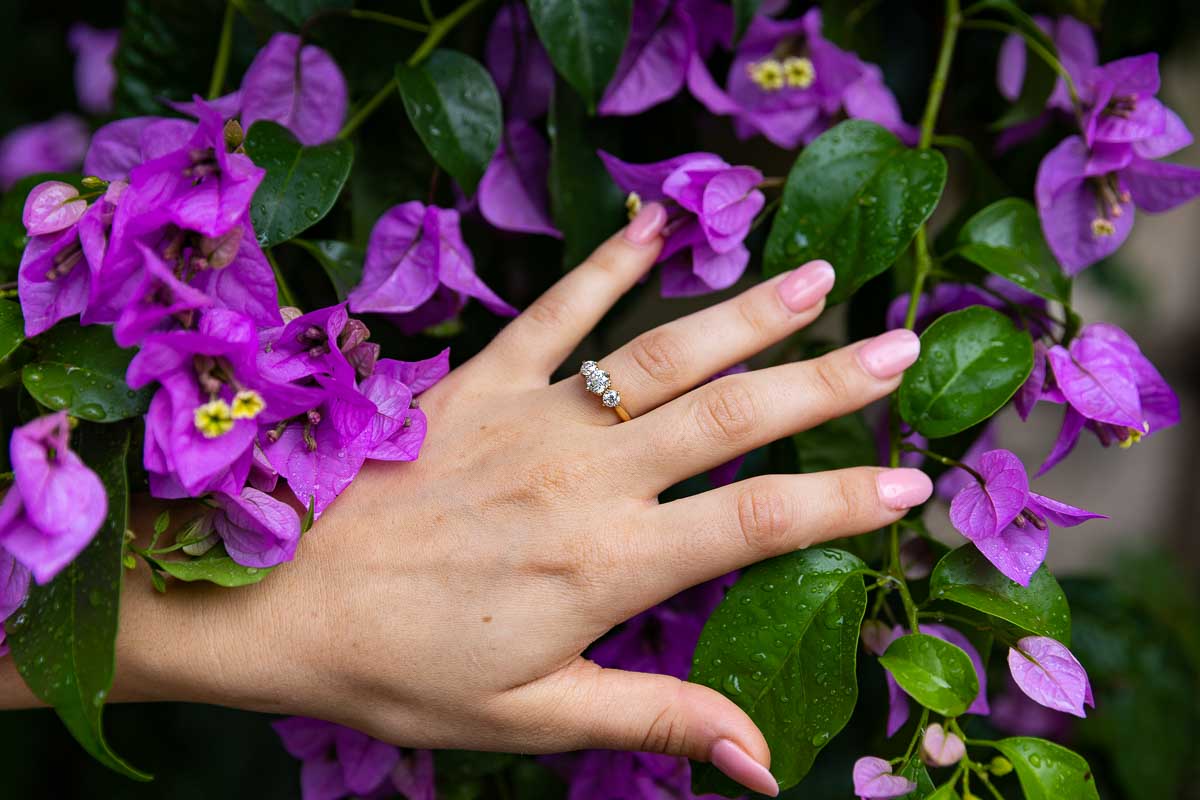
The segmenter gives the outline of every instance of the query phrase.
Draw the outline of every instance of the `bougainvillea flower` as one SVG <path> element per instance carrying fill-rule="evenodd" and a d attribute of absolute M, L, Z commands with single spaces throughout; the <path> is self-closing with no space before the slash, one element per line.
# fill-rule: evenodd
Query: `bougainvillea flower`
<path fill-rule="evenodd" d="M 1048 245 L 1067 273 L 1073 275 L 1114 252 L 1127 238 L 1133 227 L 1135 207 L 1150 213 L 1165 212 L 1200 195 L 1200 169 L 1142 158 L 1129 144 L 1098 144 L 1093 152 L 1080 136 L 1070 136 L 1048 153 L 1039 167 L 1035 190 L 1039 215 Z"/>
<path fill-rule="evenodd" d="M 246 72 L 241 85 L 242 126 L 247 130 L 259 119 L 272 120 L 289 129 L 301 143 L 308 146 L 321 144 L 336 137 L 344 122 L 348 106 L 348 92 L 345 79 L 333 58 L 321 48 L 311 44 L 302 45 L 300 37 L 294 34 L 278 33 L 260 50 Z"/>
<path fill-rule="evenodd" d="M 921 740 L 920 753 L 923 762 L 930 766 L 941 767 L 950 766 L 959 762 L 966 755 L 965 744 L 961 738 L 955 733 L 946 731 L 940 723 L 932 723 L 927 728 Z"/>
<path fill-rule="evenodd" d="M 0 656 L 7 655 L 9 648 L 5 641 L 6 635 L 3 624 L 25 601 L 28 591 L 31 575 L 28 569 L 18 561 L 0 545 Z"/>
<path fill-rule="evenodd" d="M 213 516 L 213 524 L 231 558 L 236 562 L 245 566 L 261 568 L 270 567 L 292 559 L 301 534 L 300 519 L 293 507 L 247 485 L 237 495 L 217 493 L 211 497 L 221 511 Z"/>
<path fill-rule="evenodd" d="M 494 80 L 501 97 L 506 119 L 532 120 L 544 116 L 547 112 L 554 87 L 555 74 L 549 57 L 534 30 L 526 7 L 521 3 L 501 4 L 490 26 L 485 47 L 485 63 Z"/>
<path fill-rule="evenodd" d="M 27 197 L 23 208 L 22 221 L 28 236 L 38 236 L 61 231 L 75 224 L 88 208 L 87 201 L 79 196 L 79 190 L 72 185 L 59 181 L 48 181 L 39 184 L 32 189 Z"/>
<path fill-rule="evenodd" d="M 517 311 L 498 297 L 475 273 L 474 260 L 461 235 L 458 212 L 412 201 L 390 208 L 376 223 L 369 238 L 362 281 L 349 295 L 349 307 L 354 313 L 386 313 L 406 332 L 416 332 L 452 318 L 472 296 L 494 313 L 503 316 L 515 316 Z"/>
<path fill-rule="evenodd" d="M 1053 638 L 1042 636 L 1030 636 L 1020 639 L 1008 654 L 1008 663 L 1011 675 L 1016 684 L 1029 698 L 1046 707 L 1082 718 L 1086 716 L 1085 705 L 1095 706 L 1092 690 L 1085 670 L 1068 648 Z"/>
<path fill-rule="evenodd" d="M 991 713 L 987 695 L 987 677 L 983 661 L 977 650 L 962 633 L 951 627 L 934 623 L 925 623 L 920 626 L 920 632 L 943 640 L 960 648 L 968 655 L 975 669 L 979 688 L 979 693 L 965 713 L 983 715 Z M 889 708 L 886 726 L 886 735 L 891 738 L 907 721 L 910 714 L 908 695 L 899 685 L 890 672 L 885 671 L 885 678 L 888 690 Z M 898 624 L 889 631 L 875 626 L 870 635 L 863 639 L 864 646 L 876 656 L 882 655 L 891 643 L 908 632 Z"/>
<path fill-rule="evenodd" d="M 790 150 L 813 140 L 843 115 L 876 121 L 906 141 L 916 142 L 915 129 L 902 121 L 894 96 L 883 83 L 881 72 L 822 37 L 820 9 L 811 9 L 801 19 L 777 20 L 762 14 L 755 17 L 739 43 L 724 90 L 717 85 L 700 56 L 693 57 L 688 68 L 688 86 L 693 95 L 714 114 L 733 116 L 739 138 L 760 134 L 777 145 Z"/>
<path fill-rule="evenodd" d="M 699 795 L 693 793 L 691 787 L 691 768 L 688 759 L 651 753 L 604 750 L 590 750 L 582 752 L 549 757 L 544 761 L 562 774 L 568 785 L 567 800 L 594 800 L 598 798 L 621 798 L 627 800 L 718 800 L 722 795 L 709 794 Z"/>
<path fill-rule="evenodd" d="M 72 25 L 68 32 L 68 44 L 76 59 L 74 71 L 75 88 L 80 107 L 89 112 L 98 114 L 110 112 L 113 106 L 113 94 L 117 81 L 117 74 L 113 61 L 119 41 L 120 30 L 114 29 L 95 29 L 85 23 L 79 22 Z"/>
<path fill-rule="evenodd" d="M 23 253 L 18 272 L 18 295 L 23 311 L 26 336 L 35 336 L 49 329 L 60 320 L 80 314 L 86 308 L 91 286 L 89 269 L 77 225 L 59 232 L 30 238 Z"/>
<path fill-rule="evenodd" d="M 63 172 L 74 170 L 80 163 L 88 147 L 89 133 L 86 124 L 73 114 L 60 114 L 47 121 L 26 125 L 14 129 L 0 141 L 0 189 L 6 190 L 22 177 L 47 172 Z"/>
<path fill-rule="evenodd" d="M 291 717 L 271 723 L 288 753 L 303 762 L 301 773 L 302 800 L 336 800 L 348 796 L 374 796 L 376 791 L 384 788 L 401 757 L 400 749 L 347 727 L 311 718 Z"/>
<path fill-rule="evenodd" d="M 1046 364 L 1036 365 L 1027 384 L 1029 388 L 1021 406 L 1028 406 L 1037 398 L 1066 405 L 1063 425 L 1051 452 L 1038 471 L 1039 475 L 1056 465 L 1072 450 L 1085 427 L 1093 432 L 1105 447 L 1115 443 L 1126 448 L 1145 437 L 1181 421 L 1178 397 L 1129 335 L 1117 326 L 1105 323 L 1096 323 L 1084 327 L 1069 346 L 1056 345 L 1044 351 Z"/>
<path fill-rule="evenodd" d="M 1019 326 L 1029 326 L 1032 334 L 1039 335 L 1045 331 L 1036 323 L 1020 317 L 1013 309 L 1013 304 L 1041 310 L 1046 308 L 1046 301 L 1005 279 L 995 275 L 987 275 L 982 287 L 971 284 L 944 281 L 936 284 L 930 292 L 923 293 L 918 301 L 917 312 L 914 322 L 914 330 L 919 333 L 935 320 L 947 313 L 980 304 L 1009 314 Z M 889 305 L 886 314 L 886 324 L 889 330 L 903 327 L 909 303 L 910 293 L 904 293 L 895 298 Z M 1012 302 L 1006 304 L 1005 298 Z"/>
<path fill-rule="evenodd" d="M 549 144 L 540 132 L 524 120 L 517 118 L 508 121 L 502 133 L 499 145 L 479 184 L 478 199 L 480 212 L 488 222 L 499 229 L 522 233 L 542 234 L 558 238 L 562 237 L 550 218 L 547 179 L 549 171 Z"/>
<path fill-rule="evenodd" d="M 170 330 L 178 326 L 178 320 L 191 318 L 189 312 L 212 305 L 212 299 L 206 294 L 179 280 L 173 271 L 154 253 L 139 243 L 143 257 L 144 269 L 142 280 L 130 302 L 123 308 L 113 327 L 114 340 L 123 347 L 130 347 L 139 343 L 152 333 Z"/>
<path fill-rule="evenodd" d="M 855 794 L 862 800 L 884 800 L 903 796 L 915 790 L 918 786 L 913 780 L 894 774 L 890 763 L 882 758 L 865 756 L 858 759 L 855 763 L 852 774 Z"/>
<path fill-rule="evenodd" d="M 9 450 L 15 480 L 0 504 L 0 546 L 31 572 L 37 583 L 48 583 L 89 544 L 105 520 L 108 508 L 106 491 L 98 476 L 69 447 L 70 426 L 66 411 L 37 418 L 13 430 Z"/>
<path fill-rule="evenodd" d="M 668 221 L 664 230 L 665 243 L 656 263 L 662 264 L 662 295 L 668 297 L 696 295 L 729 287 L 741 277 L 749 260 L 749 252 L 743 242 L 757 213 L 763 208 L 765 198 L 758 188 L 763 174 L 751 167 L 730 165 L 714 155 L 706 153 L 685 154 L 665 161 L 645 164 L 628 164 L 602 151 L 600 156 L 617 185 L 630 196 L 628 203 L 632 214 L 647 202 L 661 202 L 667 209 Z"/>
<path fill-rule="evenodd" d="M 992 699 L 993 712 L 990 717 L 990 722 L 998 729 L 1011 735 L 1032 736 L 1059 741 L 1063 741 L 1071 729 L 1074 721 L 1071 715 L 1048 708 L 1034 701 L 1020 689 L 1009 673 L 1006 677 L 1006 687 Z"/>
<path fill-rule="evenodd" d="M 1003 575 L 1025 586 L 1044 560 L 1049 541 L 1049 525 L 1073 527 L 1087 520 L 1106 517 L 1061 502 L 1030 491 L 1024 466 L 1016 456 L 1007 450 L 998 449 L 982 453 L 973 467 L 984 481 L 973 480 L 958 491 L 951 502 L 950 517 L 952 523 Z"/>
<path fill-rule="evenodd" d="M 1149 53 L 1112 62 L 1089 70 L 1082 89 L 1084 104 L 1082 123 L 1085 140 L 1091 148 L 1103 143 L 1130 144 L 1137 156 L 1148 159 L 1158 158 L 1176 151 L 1191 143 L 1192 137 L 1182 120 L 1155 97 L 1160 87 L 1157 53 Z"/>

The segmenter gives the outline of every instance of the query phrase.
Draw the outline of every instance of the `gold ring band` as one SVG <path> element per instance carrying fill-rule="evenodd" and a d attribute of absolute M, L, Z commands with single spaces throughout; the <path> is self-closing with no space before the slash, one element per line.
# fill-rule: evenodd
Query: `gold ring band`
<path fill-rule="evenodd" d="M 621 404 L 621 393 L 613 387 L 609 373 L 601 369 L 595 361 L 586 361 L 581 365 L 580 373 L 584 380 L 587 390 L 600 398 L 602 405 L 613 410 L 622 422 L 630 421 L 631 416 Z"/>

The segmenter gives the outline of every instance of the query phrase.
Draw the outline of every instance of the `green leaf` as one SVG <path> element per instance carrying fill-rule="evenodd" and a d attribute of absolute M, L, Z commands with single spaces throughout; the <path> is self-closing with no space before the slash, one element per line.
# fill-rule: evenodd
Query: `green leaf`
<path fill-rule="evenodd" d="M 952 781 L 939 787 L 931 794 L 927 796 L 926 800 L 960 800 L 960 796 L 956 790 Z"/>
<path fill-rule="evenodd" d="M 964 430 L 990 417 L 1009 400 L 1027 378 L 1033 367 L 1033 343 L 1028 333 L 1017 328 L 1009 318 L 996 310 L 982 306 L 975 306 L 941 316 L 921 336 L 921 353 L 914 365 L 906 371 L 899 392 L 899 411 L 904 420 L 919 432 L 930 438 L 946 437 Z"/>
<path fill-rule="evenodd" d="M 996 748 L 1012 762 L 1027 800 L 1099 800 L 1094 777 L 1085 759 L 1071 750 L 1045 740 L 1029 737 L 1014 737 L 997 741 Z"/>
<path fill-rule="evenodd" d="M 736 43 L 744 34 L 757 12 L 763 0 L 733 0 L 733 5 L 735 24 L 734 42 Z"/>
<path fill-rule="evenodd" d="M 853 712 L 858 692 L 855 670 L 860 625 L 865 611 L 866 593 L 860 571 L 865 566 L 858 558 L 839 550 L 820 548 L 801 551 L 757 564 L 745 572 L 707 622 L 696 649 L 690 680 L 720 691 L 747 712 L 762 731 L 772 751 L 772 772 L 784 790 L 796 784 L 808 773 L 819 751 L 843 728 Z M 722 792 L 735 797 L 745 792 L 707 764 L 693 764 L 693 785 L 695 793 Z"/>
<path fill-rule="evenodd" d="M 332 284 L 339 302 L 344 302 L 350 292 L 361 280 L 364 261 L 364 252 L 346 243 L 334 240 L 312 240 L 292 239 L 291 243 L 300 246 L 312 255 L 326 273 Z"/>
<path fill-rule="evenodd" d="M 950 601 L 1007 621 L 1029 633 L 1051 637 L 1069 646 L 1071 631 L 1071 615 L 1067 599 L 1058 583 L 1044 564 L 1035 572 L 1028 587 L 1021 586 L 1000 573 L 973 545 L 967 544 L 947 554 L 936 566 L 931 576 L 930 598 Z"/>
<path fill-rule="evenodd" d="M 206 581 L 225 587 L 236 587 L 259 583 L 273 568 L 261 568 L 247 567 L 237 563 L 228 555 L 222 546 L 217 545 L 200 557 L 186 560 L 177 560 L 155 559 L 155 564 L 163 571 L 177 579 L 185 582 Z"/>
<path fill-rule="evenodd" d="M 559 80 L 556 85 L 549 114 L 548 127 L 551 143 L 551 161 L 549 181 L 552 214 L 556 225 L 564 237 L 564 267 L 570 269 L 579 264 L 615 230 L 623 223 L 623 195 L 607 172 L 596 153 L 601 144 L 595 121 L 588 118 L 577 95 Z"/>
<path fill-rule="evenodd" d="M 129 431 L 121 426 L 82 426 L 75 433 L 75 450 L 100 478 L 108 494 L 108 515 L 92 542 L 47 585 L 32 584 L 26 604 L 5 626 L 18 672 L 41 701 L 53 706 L 70 732 L 87 752 L 110 769 L 137 780 L 148 780 L 152 777 L 132 767 L 111 750 L 103 735 L 102 712 L 107 695 L 112 687 L 123 568 L 122 555 L 128 508 L 128 488 L 125 462 L 129 444 Z"/>
<path fill-rule="evenodd" d="M 73 416 L 92 422 L 112 422 L 145 414 L 154 389 L 150 387 L 135 391 L 125 383 L 125 372 L 136 351 L 122 349 L 113 341 L 111 327 L 99 325 L 81 327 L 74 320 L 63 320 L 52 329 L 31 340 L 37 352 L 35 359 L 23 368 L 22 379 L 25 388 L 41 405 L 56 411 L 65 409 Z"/>
<path fill-rule="evenodd" d="M 251 206 L 251 217 L 259 245 L 265 248 L 290 239 L 322 219 L 336 201 L 349 174 L 353 161 L 353 146 L 349 141 L 337 140 L 313 147 L 304 147 L 290 131 L 274 122 L 262 120 L 252 126 L 245 140 L 246 153 L 256 165 L 265 169 L 266 173 L 254 196 Z"/>
<path fill-rule="evenodd" d="M 616 70 L 629 33 L 633 0 L 529 0 L 528 5 L 533 24 L 556 69 L 585 101 L 588 108 L 592 113 Z"/>
<path fill-rule="evenodd" d="M 796 451 L 798 470 L 803 473 L 821 472 L 858 466 L 877 465 L 878 455 L 874 437 L 861 413 L 853 412 L 844 416 L 832 419 L 820 425 L 794 435 L 792 439 Z"/>
<path fill-rule="evenodd" d="M 918 786 L 911 792 L 903 796 L 903 800 L 926 800 L 934 792 L 935 788 L 925 764 L 921 761 L 919 753 L 914 753 L 910 759 L 901 767 L 897 774 L 915 782 Z"/>
<path fill-rule="evenodd" d="M 329 10 L 339 10 L 351 8 L 353 4 L 352 0 L 265 0 L 265 5 L 282 16 L 298 28 L 307 20 L 319 12 Z"/>
<path fill-rule="evenodd" d="M 918 633 L 904 636 L 894 641 L 880 658 L 880 662 L 893 676 L 901 687 L 922 706 L 945 716 L 959 716 L 971 705 L 980 690 L 974 667 L 967 653 L 957 646 L 936 637 Z"/>
<path fill-rule="evenodd" d="M 7 359 L 25 339 L 23 315 L 19 304 L 8 300 L 0 300 L 0 361 Z"/>
<path fill-rule="evenodd" d="M 959 231 L 957 252 L 963 257 L 988 271 L 1000 276 L 1041 297 L 1065 303 L 1069 302 L 1070 282 L 1046 244 L 1036 210 L 1028 201 L 1015 198 L 1005 198 L 989 205 L 972 216 Z"/>
<path fill-rule="evenodd" d="M 502 124 L 500 97 L 495 85 L 486 69 L 474 59 L 460 52 L 449 50 L 436 50 L 417 66 L 398 65 L 396 75 L 404 107 L 414 128 L 434 160 L 454 178 L 467 195 L 473 194 L 499 143 Z"/>
<path fill-rule="evenodd" d="M 223 20 L 224 0 L 126 0 L 119 46 L 114 61 L 117 73 L 115 93 L 116 116 L 161 115 L 166 111 L 162 99 L 189 100 L 194 92 L 203 90 L 208 84 Z"/>
<path fill-rule="evenodd" d="M 767 276 L 782 273 L 815 258 L 827 258 L 833 265 L 838 278 L 827 300 L 832 303 L 844 301 L 866 282 L 892 265 L 936 207 L 946 180 L 946 161 L 938 151 L 909 149 L 892 134 L 876 124 L 862 120 L 849 120 L 832 128 L 806 147 L 793 165 L 784 188 L 782 205 L 774 217 L 763 260 Z"/>

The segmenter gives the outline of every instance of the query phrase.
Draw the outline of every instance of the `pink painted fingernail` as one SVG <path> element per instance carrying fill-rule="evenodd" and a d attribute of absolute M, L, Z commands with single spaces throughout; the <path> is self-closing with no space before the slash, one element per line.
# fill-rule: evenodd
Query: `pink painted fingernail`
<path fill-rule="evenodd" d="M 778 286 L 778 293 L 786 307 L 793 312 L 800 312 L 814 305 L 830 291 L 835 281 L 835 274 L 831 265 L 825 260 L 814 260 L 791 272 Z"/>
<path fill-rule="evenodd" d="M 916 334 L 906 329 L 897 329 L 880 335 L 869 341 L 858 350 L 859 361 L 867 372 L 878 379 L 890 379 L 901 373 L 916 360 L 920 352 L 920 341 Z"/>
<path fill-rule="evenodd" d="M 768 769 L 756 761 L 736 744 L 729 739 L 719 739 L 710 751 L 710 760 L 713 765 L 728 777 L 753 791 L 772 797 L 779 795 L 779 786 Z"/>
<path fill-rule="evenodd" d="M 646 245 L 650 243 L 659 235 L 667 220 L 667 215 L 665 209 L 661 204 L 655 202 L 644 205 L 633 219 L 625 228 L 624 237 L 630 242 L 636 245 Z"/>
<path fill-rule="evenodd" d="M 931 479 L 923 472 L 917 469 L 899 468 L 880 472 L 877 477 L 877 488 L 880 499 L 885 505 L 894 510 L 905 510 L 926 502 L 933 493 L 933 485 Z"/>

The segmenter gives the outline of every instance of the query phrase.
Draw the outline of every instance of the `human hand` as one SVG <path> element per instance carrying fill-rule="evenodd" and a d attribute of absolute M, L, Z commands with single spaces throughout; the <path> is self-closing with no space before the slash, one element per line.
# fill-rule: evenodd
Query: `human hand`
<path fill-rule="evenodd" d="M 421 457 L 414 463 L 372 462 L 302 540 L 297 558 L 259 584 L 234 591 L 188 584 L 155 598 L 140 580 L 127 591 L 145 594 L 122 623 L 118 691 L 128 696 L 207 702 L 329 719 L 402 746 L 550 752 L 587 748 L 639 749 L 707 760 L 751 789 L 775 794 L 767 744 L 747 714 L 714 690 L 671 677 L 602 669 L 581 655 L 589 645 L 618 623 L 690 586 L 777 554 L 888 525 L 931 494 L 929 478 L 914 469 L 859 468 L 821 474 L 760 476 L 667 504 L 656 499 L 667 487 L 755 448 L 859 408 L 893 391 L 920 348 L 910 330 L 894 331 L 811 360 L 705 381 L 809 324 L 821 313 L 834 273 L 825 262 L 813 262 L 718 305 L 652 330 L 601 359 L 634 419 L 623 424 L 589 392 L 578 374 L 552 384 L 550 376 L 613 304 L 647 272 L 659 252 L 665 212 L 653 204 L 508 326 L 490 346 L 421 396 L 431 424 Z"/>

